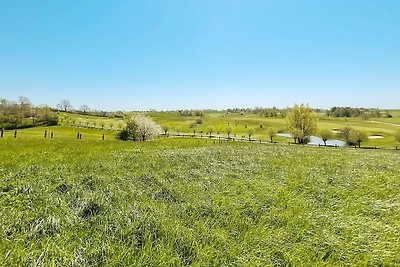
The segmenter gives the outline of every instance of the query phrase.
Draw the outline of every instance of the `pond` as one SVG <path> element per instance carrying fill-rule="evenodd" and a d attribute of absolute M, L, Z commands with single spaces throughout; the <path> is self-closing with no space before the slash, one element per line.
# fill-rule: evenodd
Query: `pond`
<path fill-rule="evenodd" d="M 311 136 L 309 137 L 310 141 L 308 144 L 309 145 L 324 145 L 324 143 L 322 139 L 316 136 Z M 339 146 L 341 147 L 346 145 L 346 143 L 345 142 L 341 140 L 337 140 L 333 139 L 334 140 L 328 140 L 326 143 L 327 145 L 332 146 Z M 288 138 L 293 138 L 293 136 L 291 134 L 287 133 L 278 133 L 277 136 Z"/>

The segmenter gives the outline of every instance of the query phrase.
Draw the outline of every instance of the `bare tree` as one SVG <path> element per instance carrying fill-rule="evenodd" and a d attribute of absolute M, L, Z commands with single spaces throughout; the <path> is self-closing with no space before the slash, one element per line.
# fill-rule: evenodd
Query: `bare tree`
<path fill-rule="evenodd" d="M 80 108 L 80 110 L 84 113 L 86 113 L 90 111 L 90 107 L 86 105 L 82 105 Z"/>
<path fill-rule="evenodd" d="M 69 111 L 73 108 L 71 102 L 69 100 L 63 99 L 65 100 L 61 100 L 59 104 L 58 103 L 57 108 L 61 108 L 61 110 L 63 110 L 65 112 Z"/>
<path fill-rule="evenodd" d="M 32 105 L 30 100 L 26 97 L 23 96 L 19 96 L 18 99 L 18 104 L 22 106 L 30 106 Z"/>

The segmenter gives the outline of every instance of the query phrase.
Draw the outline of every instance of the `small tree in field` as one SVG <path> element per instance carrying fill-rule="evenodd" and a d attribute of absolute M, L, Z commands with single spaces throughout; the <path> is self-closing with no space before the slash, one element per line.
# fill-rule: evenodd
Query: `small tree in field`
<path fill-rule="evenodd" d="M 182 127 L 180 126 L 179 125 L 176 129 L 177 134 L 179 137 L 181 130 L 182 132 Z"/>
<path fill-rule="evenodd" d="M 267 131 L 268 133 L 268 135 L 270 139 L 271 144 L 273 142 L 273 138 L 275 138 L 277 134 L 277 132 L 274 128 L 270 127 L 269 127 Z"/>
<path fill-rule="evenodd" d="M 294 140 L 294 143 L 303 143 L 305 138 L 305 136 L 303 132 L 299 129 L 292 129 L 291 132 L 292 135 Z"/>
<path fill-rule="evenodd" d="M 106 122 L 102 121 L 100 123 L 102 130 L 104 129 L 105 123 Z"/>
<path fill-rule="evenodd" d="M 328 140 L 333 138 L 333 135 L 331 131 L 327 129 L 322 129 L 320 132 L 320 136 L 323 141 L 325 146 L 326 146 L 327 139 Z"/>
<path fill-rule="evenodd" d="M 368 136 L 365 132 L 361 131 L 352 131 L 350 134 L 350 139 L 353 144 L 358 144 L 359 149 L 361 147 L 361 143 L 367 140 L 368 140 Z"/>
<path fill-rule="evenodd" d="M 290 109 L 287 115 L 287 121 L 289 130 L 292 135 L 297 139 L 299 143 L 303 143 L 306 137 L 310 136 L 316 132 L 317 126 L 317 118 L 315 114 L 309 106 L 303 104 L 299 105 L 295 104 L 293 108 Z"/>
<path fill-rule="evenodd" d="M 161 131 L 161 127 L 149 118 L 142 115 L 138 115 L 133 118 L 134 123 L 137 125 L 138 129 L 138 133 L 140 137 L 141 141 L 151 140 L 159 135 Z"/>
<path fill-rule="evenodd" d="M 130 119 L 127 123 L 125 129 L 118 134 L 118 138 L 123 140 L 144 141 L 150 140 L 158 136 L 161 131 L 161 127 L 154 122 L 150 119 L 142 115 L 137 115 Z"/>
<path fill-rule="evenodd" d="M 247 134 L 249 138 L 249 141 L 251 141 L 251 136 L 254 135 L 255 131 L 254 129 L 250 128 L 247 130 Z"/>
<path fill-rule="evenodd" d="M 213 129 L 211 126 L 208 130 L 209 134 L 210 139 L 212 136 Z"/>
<path fill-rule="evenodd" d="M 229 125 L 227 128 L 226 126 L 226 132 L 228 136 L 228 139 L 230 139 L 230 135 L 232 131 L 232 129 Z"/>
<path fill-rule="evenodd" d="M 349 146 L 350 144 L 351 146 L 351 132 L 355 130 L 351 127 L 349 126 L 345 126 L 347 127 L 344 127 L 340 134 L 341 138 L 343 138 Z"/>
<path fill-rule="evenodd" d="M 109 125 L 111 129 L 113 129 L 114 123 L 113 122 L 109 122 Z"/>
<path fill-rule="evenodd" d="M 394 138 L 396 142 L 400 143 L 400 130 L 397 130 L 394 135 Z"/>
<path fill-rule="evenodd" d="M 169 125 L 164 125 L 163 127 L 162 125 L 162 129 L 163 131 L 165 136 L 166 136 L 170 128 Z"/>

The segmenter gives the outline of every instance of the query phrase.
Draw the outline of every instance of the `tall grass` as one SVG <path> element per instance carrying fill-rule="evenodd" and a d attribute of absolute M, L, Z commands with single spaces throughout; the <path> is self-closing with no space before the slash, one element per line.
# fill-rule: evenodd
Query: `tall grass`
<path fill-rule="evenodd" d="M 3 266 L 284 266 L 400 266 L 400 191 L 399 154 L 395 151 L 370 151 L 247 144 L 242 143 L 216 144 L 202 140 L 160 140 L 152 142 L 135 143 L 90 139 L 76 140 L 65 138 L 49 140 L 23 138 L 18 140 L 0 139 L 0 260 Z"/>

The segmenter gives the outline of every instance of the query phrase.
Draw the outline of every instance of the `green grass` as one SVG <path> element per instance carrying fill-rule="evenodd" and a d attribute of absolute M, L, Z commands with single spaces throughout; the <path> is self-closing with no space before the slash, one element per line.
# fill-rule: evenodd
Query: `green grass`
<path fill-rule="evenodd" d="M 236 137 L 247 136 L 248 129 L 254 129 L 255 132 L 251 139 L 262 140 L 269 140 L 268 133 L 268 128 L 272 127 L 281 132 L 288 132 L 286 119 L 281 117 L 271 118 L 262 117 L 255 114 L 246 114 L 242 115 L 234 113 L 228 113 L 220 111 L 207 111 L 202 119 L 203 123 L 191 128 L 190 125 L 194 123 L 198 117 L 192 116 L 187 117 L 178 115 L 177 112 L 147 112 L 146 114 L 163 127 L 167 125 L 170 127 L 169 133 L 176 134 L 179 129 L 180 133 L 192 134 L 195 129 L 196 134 L 207 133 L 211 127 L 214 135 L 218 132 L 223 136 L 227 136 L 226 129 L 228 125 L 232 128 L 232 136 L 236 134 Z M 318 129 L 342 129 L 347 126 L 353 127 L 354 129 L 364 131 L 369 135 L 381 135 L 383 139 L 371 139 L 362 143 L 363 146 L 385 148 L 394 148 L 397 144 L 393 137 L 396 130 L 400 129 L 400 111 L 394 110 L 390 112 L 394 117 L 389 119 L 382 118 L 369 121 L 362 120 L 358 118 L 334 118 L 326 117 L 324 113 L 318 113 Z M 112 129 L 116 130 L 125 124 L 125 120 L 113 118 L 106 118 L 65 113 L 60 113 L 61 124 L 72 126 L 71 121 L 74 120 L 76 126 L 86 127 L 86 122 L 90 122 L 89 128 L 95 128 L 92 122 L 96 122 L 96 128 L 100 129 L 104 123 L 104 129 L 111 130 L 110 123 L 114 124 Z M 292 139 L 277 137 L 274 139 L 279 142 L 287 142 L 292 141 Z M 127 113 L 127 119 L 135 113 Z"/>
<path fill-rule="evenodd" d="M 44 128 L 20 130 L 20 138 L 15 139 L 8 135 L 0 141 L 0 261 L 3 266 L 275 266 L 400 266 L 400 184 L 399 151 L 376 151 L 273 145 L 248 144 L 239 142 L 218 144 L 210 140 L 180 139 L 162 139 L 143 143 L 123 142 L 108 138 L 102 142 L 99 130 L 85 129 L 83 140 L 76 140 L 76 129 L 68 127 L 50 127 L 56 138 L 45 140 L 42 136 Z M 105 132 L 112 138 L 114 132 Z"/>

